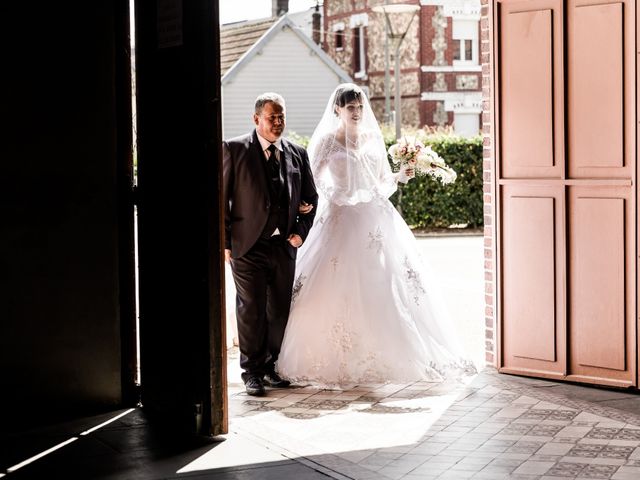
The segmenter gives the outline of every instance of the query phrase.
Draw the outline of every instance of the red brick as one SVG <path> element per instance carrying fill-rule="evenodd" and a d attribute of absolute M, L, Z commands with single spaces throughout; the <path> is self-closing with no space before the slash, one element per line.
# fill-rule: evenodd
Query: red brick
<path fill-rule="evenodd" d="M 486 306 L 485 309 L 485 315 L 488 316 L 493 316 L 493 307 L 489 306 Z"/>
<path fill-rule="evenodd" d="M 493 281 L 493 273 L 489 271 L 485 271 L 484 273 L 485 281 Z"/>

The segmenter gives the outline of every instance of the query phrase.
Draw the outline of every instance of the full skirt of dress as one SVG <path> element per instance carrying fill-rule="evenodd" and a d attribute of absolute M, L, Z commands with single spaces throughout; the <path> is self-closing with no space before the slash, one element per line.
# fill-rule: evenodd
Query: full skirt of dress
<path fill-rule="evenodd" d="M 403 383 L 421 380 L 435 381 L 473 371 L 473 365 L 465 359 L 448 316 L 437 282 L 421 257 L 413 233 L 387 198 L 376 197 L 370 201 L 353 205 L 328 204 L 318 215 L 306 241 L 299 251 L 291 310 L 277 366 L 279 374 L 297 383 L 341 388 L 366 383 Z"/>

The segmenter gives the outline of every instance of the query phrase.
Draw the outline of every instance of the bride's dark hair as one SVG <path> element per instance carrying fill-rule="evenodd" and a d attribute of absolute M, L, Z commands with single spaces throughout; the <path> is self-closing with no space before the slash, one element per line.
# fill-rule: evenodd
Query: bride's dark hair
<path fill-rule="evenodd" d="M 350 85 L 342 88 L 336 92 L 335 97 L 335 106 L 343 107 L 347 104 L 353 101 L 362 101 L 363 91 L 355 85 Z"/>

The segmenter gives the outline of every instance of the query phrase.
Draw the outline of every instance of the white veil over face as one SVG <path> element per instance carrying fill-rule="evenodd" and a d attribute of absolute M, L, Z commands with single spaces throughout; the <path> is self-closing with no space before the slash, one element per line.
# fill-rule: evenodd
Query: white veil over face
<path fill-rule="evenodd" d="M 358 85 L 347 83 L 338 86 L 331 95 L 323 115 L 312 136 L 308 148 L 311 165 L 317 189 L 321 195 L 327 202 L 339 205 L 353 205 L 364 202 L 369 202 L 379 196 L 387 198 L 397 189 L 397 178 L 392 172 L 387 159 L 387 154 L 381 131 L 364 91 Z"/>

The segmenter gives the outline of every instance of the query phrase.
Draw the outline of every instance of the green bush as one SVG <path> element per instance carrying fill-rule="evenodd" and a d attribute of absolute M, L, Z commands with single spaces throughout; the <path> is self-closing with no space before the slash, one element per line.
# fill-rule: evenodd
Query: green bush
<path fill-rule="evenodd" d="M 430 130 L 424 129 L 404 132 L 408 135 L 415 136 L 426 145 L 430 146 L 436 152 L 457 172 L 457 179 L 453 184 L 443 185 L 431 177 L 420 176 L 411 180 L 406 184 L 399 184 L 398 191 L 389 198 L 411 228 L 447 228 L 453 226 L 475 228 L 483 225 L 483 200 L 482 137 L 464 138 L 453 134 L 451 130 Z M 395 142 L 395 133 L 391 127 L 382 127 L 385 142 L 387 149 Z M 310 138 L 290 132 L 289 138 L 296 143 L 306 147 Z M 397 170 L 392 163 L 392 169 Z"/>
<path fill-rule="evenodd" d="M 288 133 L 287 138 L 288 139 L 293 142 L 305 148 L 307 148 L 310 140 L 310 137 L 298 134 L 292 131 Z"/>

